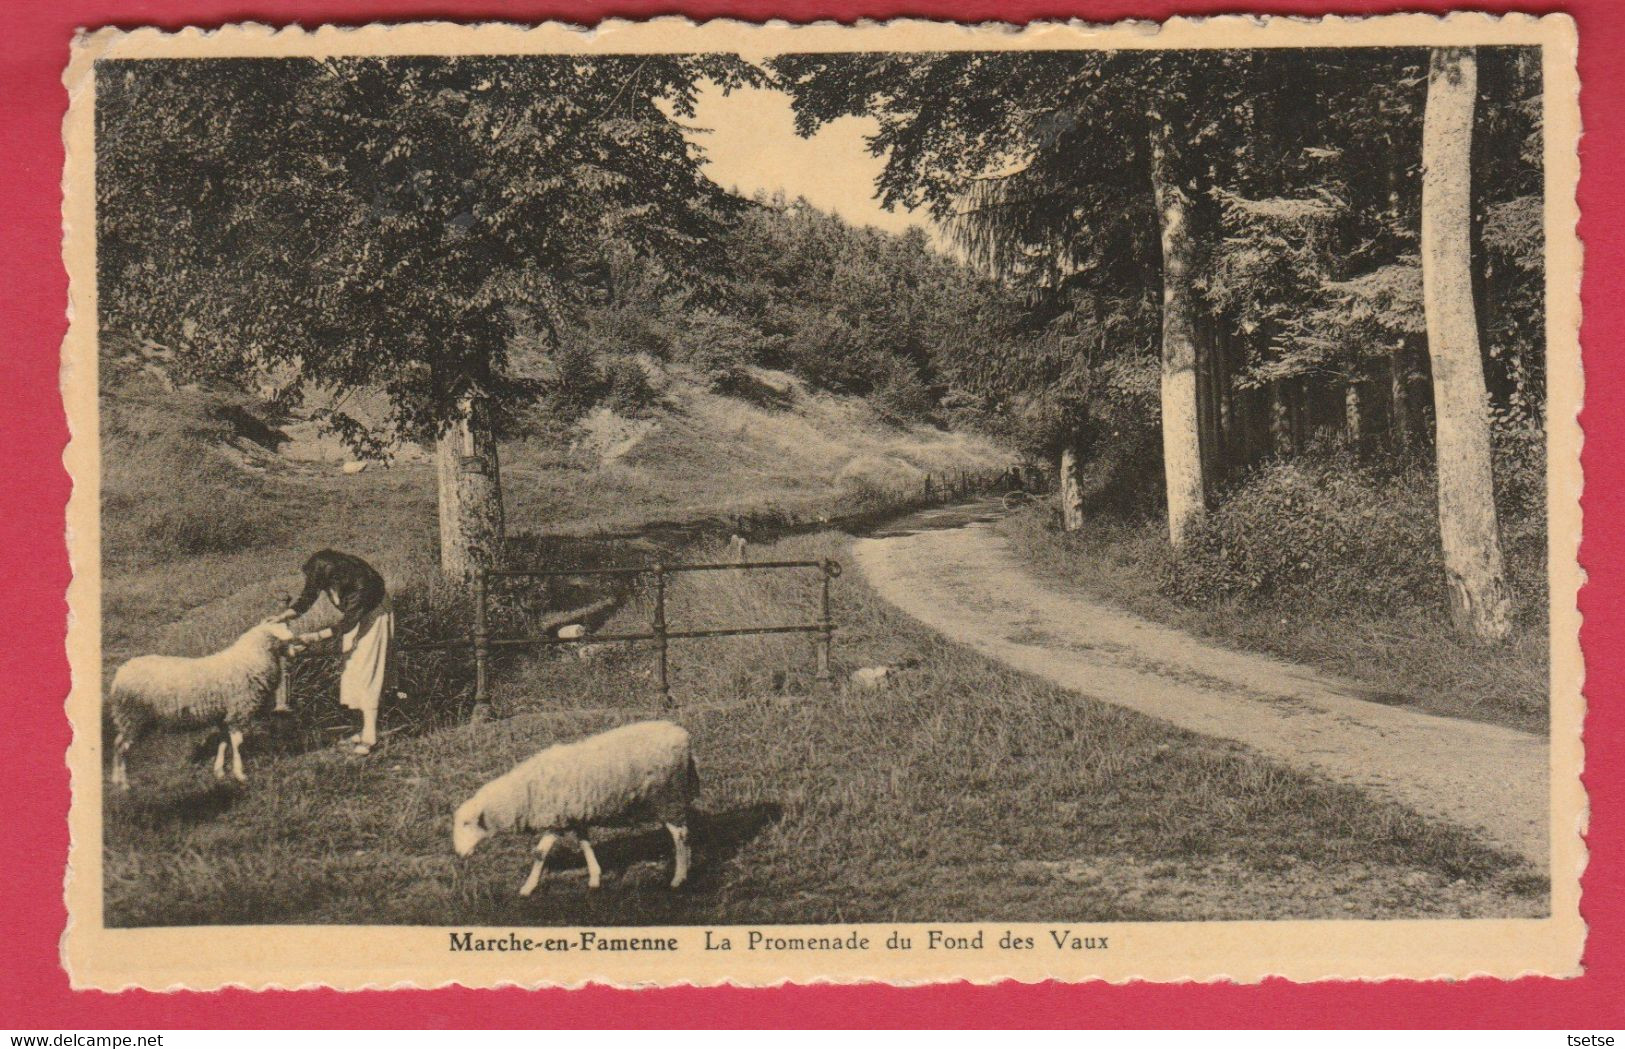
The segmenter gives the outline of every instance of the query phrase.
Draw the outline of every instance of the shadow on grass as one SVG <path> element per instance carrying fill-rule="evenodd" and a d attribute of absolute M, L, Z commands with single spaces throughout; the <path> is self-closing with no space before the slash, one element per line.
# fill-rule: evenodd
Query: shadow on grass
<path fill-rule="evenodd" d="M 1398 706 L 1417 707 L 1421 706 L 1422 701 L 1419 697 L 1402 692 L 1357 686 L 1349 689 L 1355 696 L 1365 701 L 1388 706 Z"/>
<path fill-rule="evenodd" d="M 713 814 L 695 813 L 690 822 L 690 840 L 694 855 L 690 886 L 703 887 L 718 877 L 720 868 L 735 856 L 743 847 L 783 816 L 782 806 L 772 802 L 760 802 Z M 615 876 L 642 862 L 670 863 L 672 858 L 672 838 L 662 826 L 595 842 L 594 850 L 607 876 Z M 549 872 L 586 867 L 580 850 L 572 849 L 567 852 L 561 849 L 549 862 Z"/>
<path fill-rule="evenodd" d="M 710 905 L 726 880 L 728 862 L 783 815 L 782 805 L 761 801 L 714 814 L 695 814 L 690 825 L 693 860 L 689 880 L 676 891 L 667 887 L 673 858 L 670 835 L 659 827 L 594 842 L 594 848 L 604 872 L 603 888 L 590 891 L 582 874 L 584 859 L 577 848 L 562 845 L 550 854 L 547 873 L 531 898 L 516 894 L 518 868 L 513 882 L 504 881 L 461 916 L 463 922 L 536 926 L 577 925 L 627 926 L 700 924 L 712 920 Z M 434 916 L 430 923 L 445 922 L 445 916 Z"/>
<path fill-rule="evenodd" d="M 205 788 L 154 797 L 133 796 L 118 804 L 123 811 L 123 819 L 132 825 L 151 831 L 174 825 L 195 825 L 218 818 L 234 807 L 244 794 L 244 788 L 234 783 L 213 783 Z"/>

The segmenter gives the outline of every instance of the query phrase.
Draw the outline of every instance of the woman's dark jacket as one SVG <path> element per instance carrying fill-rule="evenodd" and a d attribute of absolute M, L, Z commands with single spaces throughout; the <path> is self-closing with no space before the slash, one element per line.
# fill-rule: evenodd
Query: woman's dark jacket
<path fill-rule="evenodd" d="M 323 591 L 330 591 L 343 615 L 340 621 L 333 629 L 336 635 L 342 636 L 354 628 L 385 599 L 386 593 L 385 581 L 374 568 L 359 557 L 331 550 L 321 550 L 310 557 L 302 567 L 305 581 L 303 591 L 290 607 L 295 614 L 302 615 L 310 608 Z"/>

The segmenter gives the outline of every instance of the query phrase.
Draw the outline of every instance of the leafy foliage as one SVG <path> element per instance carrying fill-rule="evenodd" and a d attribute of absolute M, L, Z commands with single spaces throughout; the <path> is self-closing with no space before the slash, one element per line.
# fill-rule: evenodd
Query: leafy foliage
<path fill-rule="evenodd" d="M 1026 322 L 1044 338 L 972 349 L 957 370 L 968 389 L 998 392 L 1021 403 L 1021 438 L 1036 451 L 1089 427 L 1079 413 L 1104 412 L 1155 425 L 1155 415 L 1100 380 L 1105 360 L 1144 358 L 1159 341 L 1161 265 L 1151 173 L 1153 146 L 1164 150 L 1175 184 L 1189 199 L 1188 227 L 1200 242 L 1196 284 L 1212 326 L 1205 336 L 1229 392 L 1293 382 L 1302 402 L 1321 414 L 1308 427 L 1342 426 L 1343 388 L 1387 376 L 1388 358 L 1418 359 L 1423 348 L 1418 250 L 1421 124 L 1425 99 L 1424 52 L 1413 48 L 1309 51 L 788 55 L 771 63 L 792 93 L 803 133 L 843 116 L 868 114 L 881 125 L 869 145 L 885 162 L 878 193 L 889 206 L 926 208 L 947 228 L 966 257 L 1029 297 Z M 1541 398 L 1540 132 L 1538 54 L 1525 48 L 1484 48 L 1475 155 L 1487 360 L 1497 401 L 1536 415 Z M 1257 453 L 1258 437 L 1232 441 Z"/>
<path fill-rule="evenodd" d="M 193 375 L 285 374 L 291 361 L 301 387 L 380 388 L 389 396 L 392 429 L 416 440 L 436 435 L 472 396 L 500 409 L 523 403 L 537 388 L 509 368 L 508 347 L 517 314 L 543 330 L 556 331 L 570 307 L 602 295 L 604 261 L 613 249 L 652 261 L 661 280 L 702 288 L 717 264 L 728 223 L 743 207 L 700 174 L 701 152 L 683 134 L 701 78 L 731 87 L 761 79 L 755 68 L 729 55 L 600 57 L 378 58 L 109 62 L 98 67 L 99 258 L 104 326 L 171 346 Z M 359 442 L 359 423 L 335 414 L 333 428 Z"/>
<path fill-rule="evenodd" d="M 749 370 L 757 366 L 789 370 L 817 388 L 872 398 L 881 409 L 899 420 L 937 417 L 943 400 L 974 385 L 966 347 L 1016 347 L 1032 336 L 1019 330 L 1019 301 L 1011 292 L 932 247 L 922 230 L 893 234 L 849 224 L 799 201 L 761 196 L 739 215 L 724 235 L 723 258 L 707 287 L 673 287 L 657 279 L 647 260 L 622 257 L 605 264 L 612 300 L 574 311 L 559 327 L 559 349 L 549 349 L 538 335 L 520 363 L 519 371 L 541 375 L 549 390 L 563 393 L 564 372 L 580 371 L 558 409 L 573 419 L 595 403 L 614 402 L 616 375 L 630 378 L 640 356 L 690 369 L 715 391 L 759 400 L 770 396 Z M 986 423 L 982 415 L 960 420 Z"/>
<path fill-rule="evenodd" d="M 1445 600 L 1432 483 L 1425 465 L 1418 463 L 1403 485 L 1390 483 L 1385 473 L 1347 459 L 1271 462 L 1247 477 L 1169 567 L 1162 584 L 1167 593 L 1192 602 L 1270 594 L 1313 592 L 1317 599 L 1361 603 L 1403 600 L 1443 608 Z"/>

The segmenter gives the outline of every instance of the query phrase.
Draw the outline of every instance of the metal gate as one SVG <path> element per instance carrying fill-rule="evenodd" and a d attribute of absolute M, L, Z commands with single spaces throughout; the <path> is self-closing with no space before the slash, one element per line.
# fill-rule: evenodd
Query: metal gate
<path fill-rule="evenodd" d="M 839 562 L 828 560 L 774 561 L 685 564 L 589 569 L 490 569 L 478 571 L 474 579 L 474 622 L 468 638 L 405 644 L 398 647 L 401 652 L 472 649 L 475 667 L 475 706 L 488 702 L 491 653 L 493 649 L 654 641 L 655 657 L 654 672 L 662 708 L 674 707 L 669 678 L 669 642 L 680 640 L 770 634 L 807 633 L 816 635 L 816 677 L 821 683 L 830 681 L 830 651 L 836 626 L 831 611 L 831 582 L 842 574 Z M 653 608 L 649 630 L 565 638 L 552 635 L 513 637 L 492 637 L 489 622 L 491 580 L 495 578 L 575 578 L 594 576 L 632 578 L 652 576 Z M 816 570 L 821 578 L 819 616 L 817 622 L 672 631 L 666 621 L 667 581 L 672 576 L 686 572 Z"/>

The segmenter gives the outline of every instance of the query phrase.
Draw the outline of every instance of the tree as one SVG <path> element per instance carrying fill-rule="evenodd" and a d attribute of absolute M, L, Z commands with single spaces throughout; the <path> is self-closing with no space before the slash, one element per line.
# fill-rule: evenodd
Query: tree
<path fill-rule="evenodd" d="M 870 149 L 887 160 L 877 188 L 887 206 L 928 207 L 970 257 L 1000 277 L 1051 301 L 1050 317 L 1066 316 L 1082 339 L 1062 345 L 1095 347 L 1099 326 L 1068 308 L 1073 295 L 1136 305 L 1144 289 L 1161 287 L 1160 303 L 1152 308 L 1104 311 L 1118 321 L 1105 355 L 1136 355 L 1155 345 L 1162 367 L 1159 411 L 1171 543 L 1180 544 L 1205 510 L 1223 394 L 1209 364 L 1211 331 L 1200 289 L 1204 245 L 1215 220 L 1208 189 L 1234 165 L 1233 151 L 1220 149 L 1245 108 L 1264 60 L 1247 52 L 1018 52 L 863 56 L 791 55 L 771 63 L 795 98 L 798 126 L 804 132 L 844 115 L 867 114 L 880 121 Z M 1089 383 L 1093 371 L 1055 362 L 1047 371 L 1073 374 Z"/>
<path fill-rule="evenodd" d="M 1471 144 L 1477 86 L 1477 57 L 1471 48 L 1440 48 L 1432 51 L 1422 145 L 1423 171 L 1421 226 L 1423 294 L 1435 406 L 1439 517 L 1452 617 L 1460 629 L 1484 640 L 1499 641 L 1510 633 L 1510 602 L 1505 588 L 1492 473 L 1488 402 L 1474 300 L 1471 225 Z"/>
<path fill-rule="evenodd" d="M 1198 376 L 1205 363 L 1206 349 L 1198 333 L 1196 293 L 1193 284 L 1197 264 L 1196 235 L 1192 228 L 1192 201 L 1176 170 L 1172 130 L 1168 116 L 1154 107 L 1149 114 L 1151 142 L 1151 180 L 1158 219 L 1162 259 L 1161 414 L 1169 541 L 1177 549 L 1205 514 L 1206 484 L 1203 442 L 1203 410 L 1198 391 Z"/>
<path fill-rule="evenodd" d="M 382 454 L 395 439 L 437 443 L 443 571 L 456 578 L 499 556 L 503 529 L 495 438 L 514 408 L 536 397 L 536 384 L 510 367 L 509 344 L 521 320 L 556 333 L 569 310 L 600 293 L 610 247 L 651 259 L 670 282 L 704 287 L 722 263 L 722 234 L 743 205 L 700 174 L 703 155 L 684 135 L 699 80 L 709 79 L 729 88 L 759 79 L 756 69 L 730 56 L 654 55 L 111 62 L 98 66 L 99 259 L 104 326 L 170 345 L 188 376 L 263 374 L 283 384 L 290 399 L 321 389 L 337 394 L 324 422 L 361 453 Z M 380 389 L 390 408 L 381 427 L 343 412 L 342 394 Z"/>

